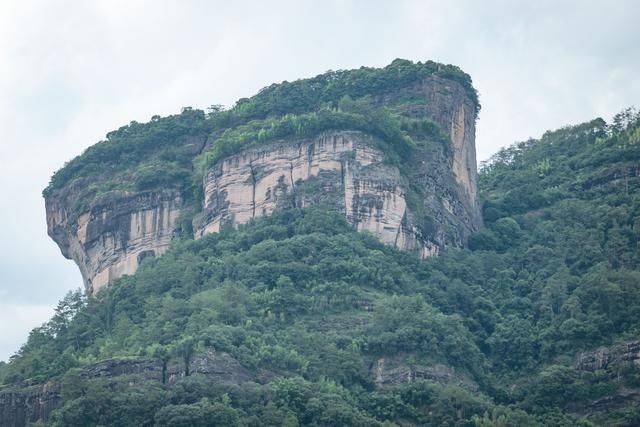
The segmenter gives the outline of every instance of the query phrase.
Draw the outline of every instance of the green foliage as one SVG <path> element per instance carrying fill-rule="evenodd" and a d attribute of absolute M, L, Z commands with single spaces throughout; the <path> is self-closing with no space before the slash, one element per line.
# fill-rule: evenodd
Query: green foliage
<path fill-rule="evenodd" d="M 201 171 L 212 166 L 221 159 L 253 145 L 291 136 L 299 137 L 315 135 L 326 130 L 358 130 L 376 137 L 376 142 L 387 155 L 389 161 L 397 163 L 402 159 L 406 159 L 410 153 L 414 143 L 402 128 L 403 124 L 399 117 L 382 108 L 374 108 L 369 100 L 363 99 L 355 102 L 348 97 L 344 97 L 339 102 L 337 108 L 322 108 L 313 112 L 296 115 L 289 113 L 277 118 L 254 120 L 246 124 L 225 130 L 213 143 L 212 148 L 204 153 L 195 161 Z M 437 129 L 425 125 L 420 129 L 432 136 L 437 135 Z"/>
<path fill-rule="evenodd" d="M 479 109 L 478 99 L 469 76 L 456 67 L 449 65 L 396 60 L 384 68 L 363 68 L 346 71 L 331 71 L 313 78 L 271 85 L 252 97 L 239 100 L 233 108 L 226 110 L 219 105 L 211 105 L 208 113 L 187 107 L 179 114 L 166 117 L 155 116 L 147 123 L 133 122 L 107 134 L 106 139 L 90 147 L 81 155 L 73 159 L 54 174 L 49 185 L 43 193 L 46 198 L 61 197 L 72 207 L 71 218 L 89 210 L 98 203 L 128 192 L 171 189 L 182 193 L 184 199 L 191 203 L 191 210 L 196 212 L 201 194 L 201 179 L 204 169 L 224 157 L 250 146 L 281 138 L 311 136 L 327 130 L 356 130 L 370 135 L 385 152 L 388 161 L 396 164 L 409 158 L 416 141 L 422 143 L 430 141 L 442 144 L 446 152 L 451 148 L 434 122 L 413 119 L 402 108 L 416 102 L 409 97 L 400 98 L 392 109 L 381 108 L 376 99 L 418 83 L 426 77 L 444 78 L 459 83 Z"/>
<path fill-rule="evenodd" d="M 155 425 L 159 426 L 186 427 L 241 426 L 245 424 L 241 422 L 239 411 L 231 407 L 227 404 L 218 402 L 212 403 L 205 398 L 195 404 L 168 405 L 159 410 L 155 415 Z"/>
<path fill-rule="evenodd" d="M 182 338 L 175 344 L 174 349 L 175 355 L 180 358 L 181 358 L 184 364 L 184 375 L 189 377 L 190 371 L 190 366 L 191 360 L 195 351 L 196 341 L 193 336 L 186 336 Z"/>
<path fill-rule="evenodd" d="M 124 180 L 129 180 L 128 171 L 140 168 L 140 176 L 138 186 L 147 186 L 153 183 L 153 177 L 160 175 L 157 171 L 167 169 L 170 175 L 188 174 L 192 155 L 192 150 L 190 136 L 199 136 L 208 129 L 203 111 L 186 108 L 180 114 L 161 118 L 155 115 L 149 123 L 133 122 L 107 134 L 106 140 L 91 146 L 82 154 L 69 162 L 52 176 L 50 184 L 43 192 L 46 197 L 73 181 L 79 181 L 97 174 L 107 177 L 119 176 Z"/>
<path fill-rule="evenodd" d="M 435 76 L 455 81 L 461 84 L 472 101 L 480 109 L 477 93 L 473 87 L 470 76 L 463 72 L 457 66 L 440 64 L 431 61 L 415 62 L 401 59 L 397 59 L 384 68 L 361 67 L 355 70 L 330 71 L 312 78 L 269 85 L 252 98 L 239 100 L 232 110 L 221 112 L 216 110 L 213 115 L 224 127 L 255 119 L 261 119 L 271 116 L 281 116 L 287 114 L 301 114 L 316 110 L 328 105 L 333 105 L 345 96 L 355 99 L 367 96 L 383 95 L 417 82 L 428 76 Z M 409 98 L 404 102 L 411 102 Z"/>
<path fill-rule="evenodd" d="M 53 413 L 50 422 L 52 426 L 64 426 L 77 425 L 88 426 L 111 425 L 115 424 L 125 426 L 148 426 L 152 425 L 153 414 L 164 405 L 164 392 L 159 384 L 154 382 L 135 381 L 125 378 L 113 381 L 99 379 L 88 381 L 84 380 L 82 394 L 73 400 L 68 395 L 63 405 Z"/>
<path fill-rule="evenodd" d="M 446 315 L 427 304 L 422 296 L 415 297 L 394 297 L 384 302 L 375 312 L 372 323 L 366 331 L 368 338 L 366 342 L 367 349 L 377 354 L 401 353 L 405 352 L 426 354 L 431 360 L 463 367 L 481 378 L 486 362 L 485 358 L 475 344 L 473 338 L 464 326 L 462 319 L 455 315 Z"/>
<path fill-rule="evenodd" d="M 545 134 L 541 140 L 517 144 L 498 153 L 480 174 L 485 228 L 472 237 L 469 250 L 452 250 L 424 262 L 379 243 L 372 235 L 355 232 L 341 215 L 321 207 L 289 210 L 197 240 L 175 240 L 167 254 L 144 263 L 135 275 L 122 278 L 94 298 L 86 299 L 78 291 L 61 300 L 51 321 L 31 332 L 27 342 L 5 367 L 0 364 L 0 379 L 5 382 L 60 380 L 63 403 L 51 420 L 53 425 L 351 425 L 637 425 L 638 410 L 624 403 L 616 410 L 600 410 L 591 402 L 608 400 L 640 385 L 640 371 L 632 363 L 611 371 L 579 371 L 572 366 L 578 352 L 634 338 L 640 329 L 640 192 L 638 131 L 640 123 L 634 113 L 626 112 L 610 126 L 599 120 Z M 185 376 L 170 386 L 164 382 L 123 377 L 87 379 L 80 374 L 84 365 L 107 358 L 142 355 L 184 367 Z M 207 348 L 239 360 L 257 382 L 240 385 L 216 383 L 203 374 L 190 374 L 190 363 Z M 397 373 L 412 372 L 412 380 L 384 387 L 375 384 L 376 374 L 388 372 L 399 365 Z M 429 368 L 445 365 L 450 377 L 438 380 Z M 344 98 L 342 109 L 327 109 L 327 114 L 343 114 L 351 100 Z M 282 119 L 289 127 L 307 113 Z"/>

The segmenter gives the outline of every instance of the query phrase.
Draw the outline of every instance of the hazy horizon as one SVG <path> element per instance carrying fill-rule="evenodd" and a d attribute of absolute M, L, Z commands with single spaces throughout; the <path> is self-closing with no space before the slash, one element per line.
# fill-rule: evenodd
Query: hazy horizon
<path fill-rule="evenodd" d="M 624 108 L 640 102 L 640 55 L 637 48 L 640 31 L 635 21 L 640 14 L 640 2 L 622 1 L 611 4 L 596 1 L 540 2 L 516 6 L 506 1 L 486 2 L 381 1 L 273 2 L 165 2 L 125 1 L 72 3 L 67 1 L 23 3 L 0 0 L 0 142 L 3 154 L 0 184 L 3 196 L 0 214 L 0 360 L 7 360 L 26 340 L 30 329 L 49 319 L 56 304 L 68 290 L 83 286 L 80 274 L 73 261 L 66 260 L 46 233 L 44 205 L 41 193 L 55 170 L 115 129 L 132 121 L 147 121 L 154 115 L 177 114 L 184 105 L 203 109 L 212 104 L 232 105 L 239 98 L 250 96 L 271 83 L 309 77 L 331 70 L 386 65 L 396 58 L 454 64 L 472 76 L 482 107 L 477 124 L 476 147 L 480 161 L 513 142 L 541 136 L 544 131 L 601 117 L 607 120 Z"/>

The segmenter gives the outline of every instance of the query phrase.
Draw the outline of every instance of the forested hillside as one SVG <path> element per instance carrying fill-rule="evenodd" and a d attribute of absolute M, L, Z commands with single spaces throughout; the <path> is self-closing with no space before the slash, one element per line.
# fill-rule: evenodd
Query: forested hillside
<path fill-rule="evenodd" d="M 372 236 L 354 231 L 340 214 L 321 207 L 288 210 L 198 240 L 182 237 L 162 257 L 146 260 L 134 276 L 126 276 L 88 300 L 80 291 L 65 296 L 51 321 L 36 329 L 8 364 L 0 366 L 1 391 L 33 388 L 48 381 L 60 385 L 60 402 L 49 421 L 53 425 L 363 425 L 451 425 L 640 425 L 640 348 L 637 344 L 640 321 L 640 116 L 628 109 L 608 125 L 601 119 L 547 133 L 540 139 L 527 141 L 500 151 L 482 169 L 480 179 L 485 228 L 471 237 L 469 249 L 453 249 L 426 261 L 384 245 Z M 137 368 L 99 371 L 105 360 Z"/>

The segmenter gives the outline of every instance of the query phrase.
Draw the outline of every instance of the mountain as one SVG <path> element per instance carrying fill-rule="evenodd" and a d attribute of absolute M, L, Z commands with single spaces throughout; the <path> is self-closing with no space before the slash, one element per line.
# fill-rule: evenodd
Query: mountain
<path fill-rule="evenodd" d="M 58 243 L 65 257 L 73 259 L 80 268 L 87 291 L 91 294 L 124 274 L 134 273 L 142 259 L 164 253 L 174 237 L 192 234 L 196 237 L 282 209 L 324 204 L 343 212 L 355 229 L 373 232 L 384 242 L 398 248 L 417 252 L 424 258 L 451 246 L 462 246 L 480 225 L 475 152 L 475 119 L 480 107 L 469 77 L 456 67 L 433 63 L 416 63 L 397 59 L 386 68 L 330 72 L 309 79 L 269 86 L 250 99 L 242 99 L 228 112 L 214 105 L 209 114 L 187 108 L 178 116 L 154 118 L 148 124 L 133 123 L 107 135 L 107 140 L 95 145 L 57 172 L 44 192 L 49 235 Z"/>
<path fill-rule="evenodd" d="M 153 129 L 156 122 L 180 137 L 148 139 L 128 130 L 71 162 L 55 175 L 44 197 L 69 211 L 54 237 L 62 240 L 80 216 L 106 205 L 130 222 L 140 195 L 180 193 L 180 209 L 164 253 L 140 257 L 137 272 L 65 296 L 50 321 L 30 333 L 27 343 L 0 370 L 0 425 L 23 425 L 30 421 L 53 425 L 466 425 L 489 426 L 564 425 L 638 425 L 640 421 L 640 251 L 640 115 L 632 110 L 621 112 L 609 125 L 601 119 L 545 133 L 541 139 L 517 143 L 498 152 L 478 173 L 480 219 L 473 216 L 473 199 L 456 168 L 454 135 L 430 114 L 426 125 L 413 126 L 406 110 L 380 105 L 370 93 L 380 79 L 364 84 L 359 78 L 381 70 L 357 69 L 348 84 L 335 77 L 337 89 L 311 89 L 314 79 L 270 87 L 226 112 L 214 108 L 209 116 L 192 110 L 137 126 Z M 367 176 L 400 176 L 394 185 L 405 198 L 409 220 L 421 233 L 415 239 L 438 247 L 438 256 L 422 258 L 420 249 L 406 250 L 386 240 L 379 230 L 359 226 L 345 204 L 331 199 L 333 192 L 348 193 L 331 168 L 326 180 L 307 191 L 304 179 L 279 194 L 287 202 L 245 221 L 235 216 L 216 232 L 200 233 L 199 225 L 225 216 L 232 208 L 217 209 L 207 184 L 216 179 L 219 193 L 226 176 L 254 188 L 252 167 L 241 166 L 292 158 L 291 147 L 332 146 L 334 134 L 376 141 L 362 151 L 378 150 L 389 158 L 373 165 Z M 315 116 L 355 110 L 399 139 L 349 124 L 335 130 L 323 127 L 282 135 L 279 122 L 305 123 L 310 98 L 325 100 L 333 90 L 340 104 L 320 107 Z M 419 78 L 451 80 L 477 106 L 469 78 L 452 68 L 427 64 L 432 73 Z M 431 187 L 411 178 L 413 163 L 428 149 L 437 154 L 421 165 L 448 175 Z M 145 189 L 130 181 L 155 164 L 167 171 Z M 251 120 L 272 120 L 273 127 L 243 128 L 242 113 Z M 193 149 L 194 139 L 202 129 L 210 131 L 201 151 Z M 358 161 L 358 142 L 342 164 Z M 431 201 L 444 187 L 451 190 L 438 204 Z M 458 200 L 460 210 L 447 210 L 445 200 Z M 429 228 L 415 218 L 432 217 Z M 397 60 L 389 67 L 417 65 Z M 268 109 L 254 99 L 272 99 Z M 279 135 L 275 140 L 263 136 L 266 131 Z M 159 146 L 147 147 L 153 141 L 167 141 Z M 391 216 L 378 216 L 385 225 Z"/>

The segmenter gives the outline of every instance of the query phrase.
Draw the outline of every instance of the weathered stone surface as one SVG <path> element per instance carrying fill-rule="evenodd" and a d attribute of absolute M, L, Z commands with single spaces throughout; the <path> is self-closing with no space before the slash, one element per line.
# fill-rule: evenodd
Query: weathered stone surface
<path fill-rule="evenodd" d="M 594 350 L 579 353 L 575 358 L 573 366 L 577 371 L 586 374 L 594 373 L 601 378 L 606 378 L 613 384 L 628 384 L 610 391 L 605 395 L 585 402 L 575 402 L 569 405 L 569 410 L 577 414 L 596 420 L 602 414 L 617 410 L 626 410 L 640 407 L 640 389 L 631 385 L 636 383 L 636 380 L 629 381 L 640 369 L 640 341 L 629 341 L 606 347 L 601 347 Z"/>
<path fill-rule="evenodd" d="M 614 369 L 629 366 L 640 368 L 640 341 L 630 341 L 610 347 L 602 347 L 592 351 L 579 353 L 575 361 L 574 365 L 576 369 L 584 371 L 589 371 L 593 372 L 599 370 Z"/>
<path fill-rule="evenodd" d="M 313 138 L 286 140 L 249 149 L 222 160 L 207 172 L 203 182 L 205 197 L 202 214 L 194 224 L 196 237 L 219 230 L 225 224 L 240 224 L 287 206 L 304 206 L 315 203 L 327 203 L 344 211 L 348 221 L 358 229 L 372 232 L 385 243 L 406 250 L 418 250 L 423 258 L 436 254 L 448 245 L 463 246 L 467 237 L 481 225 L 481 215 L 478 200 L 475 148 L 475 129 L 476 107 L 461 85 L 456 82 L 431 75 L 417 83 L 377 97 L 373 100 L 377 105 L 393 108 L 402 106 L 401 114 L 413 118 L 427 118 L 435 122 L 450 138 L 449 158 L 437 157 L 420 147 L 401 173 L 399 169 L 386 163 L 384 153 L 378 149 L 372 137 L 359 132 L 339 131 L 327 132 Z M 420 212 L 410 209 L 406 200 L 410 185 L 419 187 L 423 196 Z M 315 186 L 315 194 L 306 190 L 307 182 Z M 404 103 L 405 99 L 418 99 L 418 103 Z M 456 230 L 453 237 L 450 230 Z"/>
<path fill-rule="evenodd" d="M 232 383 L 236 384 L 252 380 L 251 373 L 229 354 L 222 352 L 217 352 L 212 348 L 207 348 L 204 353 L 193 358 L 190 364 L 190 374 L 203 374 L 211 379 L 221 383 Z M 146 379 L 162 381 L 162 365 L 160 361 L 152 359 L 110 359 L 84 367 L 81 376 L 88 379 L 102 377 L 107 377 L 111 378 L 124 375 L 142 375 Z M 169 386 L 184 377 L 184 366 L 180 363 L 174 362 L 167 365 L 167 382 Z"/>
<path fill-rule="evenodd" d="M 357 131 L 332 131 L 310 138 L 282 141 L 249 149 L 224 159 L 207 172 L 204 178 L 204 211 L 195 223 L 195 237 L 219 231 L 224 224 L 242 224 L 280 208 L 305 206 L 316 203 L 328 204 L 344 212 L 348 221 L 358 230 L 371 232 L 383 242 L 403 250 L 418 250 L 423 258 L 437 254 L 446 245 L 445 230 L 447 224 L 452 224 L 455 229 L 464 230 L 457 244 L 461 246 L 467 234 L 476 228 L 476 201 L 467 199 L 469 189 L 475 188 L 470 184 L 464 187 L 445 180 L 430 182 L 428 175 L 422 176 L 421 163 L 415 176 L 416 182 L 424 182 L 425 200 L 425 211 L 437 218 L 429 236 L 418 228 L 416 213 L 409 209 L 406 198 L 409 184 L 407 176 L 402 176 L 398 167 L 386 163 L 384 153 L 379 149 L 373 137 Z M 424 168 L 430 168 L 428 161 L 423 160 Z M 309 191 L 310 185 L 314 185 L 314 190 Z"/>
<path fill-rule="evenodd" d="M 206 174 L 203 185 L 205 197 L 203 213 L 195 232 L 197 238 L 209 232 L 218 232 L 224 223 L 241 224 L 259 216 L 271 214 L 277 208 L 304 206 L 315 203 L 323 202 L 342 209 L 350 222 L 359 230 L 369 231 L 377 235 L 384 242 L 404 249 L 413 247 L 416 240 L 404 222 L 406 212 L 406 204 L 402 180 L 397 168 L 384 164 L 384 154 L 375 145 L 371 137 L 360 132 L 341 131 L 325 133 L 313 138 L 295 141 L 284 141 L 248 150 L 224 160 Z M 320 177 L 321 187 L 311 192 L 305 184 Z"/>
<path fill-rule="evenodd" d="M 441 364 L 426 365 L 413 363 L 408 363 L 406 356 L 401 355 L 393 357 L 382 357 L 376 360 L 371 369 L 371 373 L 374 379 L 376 386 L 381 388 L 397 386 L 419 380 L 426 380 L 445 385 L 448 384 L 455 384 L 474 391 L 478 389 L 477 384 L 464 376 L 458 373 L 451 367 Z"/>
<path fill-rule="evenodd" d="M 43 385 L 33 386 L 27 389 L 20 389 L 0 390 L 0 426 L 7 427 L 21 427 L 29 424 L 48 419 L 54 409 L 58 406 L 61 401 L 60 390 L 60 385 L 56 383 L 48 383 Z"/>
<path fill-rule="evenodd" d="M 477 225 L 481 224 L 481 214 L 478 208 L 478 198 L 477 167 L 475 143 L 475 123 L 477 112 L 475 103 L 471 100 L 463 87 L 457 82 L 433 75 L 427 77 L 413 85 L 408 86 L 396 91 L 377 97 L 378 105 L 392 106 L 405 99 L 412 98 L 422 99 L 424 102 L 409 105 L 404 111 L 405 115 L 415 118 L 428 118 L 436 123 L 450 138 L 453 150 L 452 161 L 452 167 L 456 181 L 466 191 L 466 197 L 459 197 L 467 203 L 466 210 L 472 214 L 473 223 Z"/>
<path fill-rule="evenodd" d="M 0 390 L 0 426 L 11 426 L 20 427 L 40 421 L 46 421 L 54 410 L 61 404 L 61 384 L 54 382 L 50 382 L 43 385 L 32 386 L 28 387 L 18 385 L 10 389 Z M 135 378 L 146 380 L 162 381 L 162 364 L 159 360 L 147 359 L 110 359 L 87 366 L 79 373 L 82 378 L 88 380 L 98 378 L 116 379 L 122 376 L 126 376 L 127 380 L 133 383 Z M 240 384 L 252 381 L 251 373 L 235 359 L 227 353 L 218 352 L 209 347 L 202 355 L 195 356 L 190 365 L 191 375 L 198 374 L 205 375 L 212 381 L 222 384 Z M 184 370 L 182 364 L 175 362 L 168 365 L 166 387 L 171 387 L 180 379 L 184 377 Z"/>
<path fill-rule="evenodd" d="M 190 365 L 191 374 L 201 374 L 219 383 L 230 384 L 239 384 L 254 380 L 252 374 L 234 358 L 229 354 L 222 352 L 217 352 L 212 348 L 207 348 L 203 354 L 194 358 Z M 168 384 L 171 385 L 180 378 L 184 377 L 183 365 L 170 365 L 168 371 Z"/>
<path fill-rule="evenodd" d="M 331 131 L 306 139 L 290 138 L 251 148 L 223 160 L 206 172 L 203 180 L 204 204 L 198 208 L 183 202 L 178 183 L 170 188 L 133 192 L 115 191 L 97 198 L 87 207 L 80 208 L 85 190 L 107 178 L 102 176 L 74 180 L 46 198 L 48 232 L 60 247 L 63 254 L 78 264 L 88 293 L 93 293 L 122 275 L 135 273 L 142 259 L 162 254 L 176 234 L 178 217 L 185 209 L 202 208 L 193 225 L 195 237 L 218 231 L 225 224 L 240 224 L 278 209 L 323 203 L 343 211 L 348 221 L 359 230 L 371 232 L 385 243 L 400 249 L 418 251 L 421 257 L 435 255 L 448 246 L 464 246 L 469 235 L 482 224 L 478 201 L 475 150 L 475 129 L 476 105 L 462 85 L 455 81 L 430 75 L 415 83 L 374 96 L 373 104 L 390 108 L 407 117 L 432 120 L 448 137 L 451 143 L 443 150 L 434 150 L 420 144 L 405 165 L 391 166 L 373 137 L 357 131 Z M 207 137 L 193 138 L 191 155 L 196 156 L 205 145 Z M 211 135 L 208 144 L 216 139 Z"/>
<path fill-rule="evenodd" d="M 58 244 L 64 256 L 74 260 L 79 267 L 88 292 L 92 294 L 111 281 L 125 274 L 133 274 L 142 260 L 147 257 L 160 255 L 167 249 L 174 235 L 176 222 L 182 208 L 182 199 L 176 191 L 129 193 L 123 192 L 93 205 L 90 210 L 77 217 L 72 216 L 64 198 L 51 198 L 46 200 L 48 233 Z"/>

